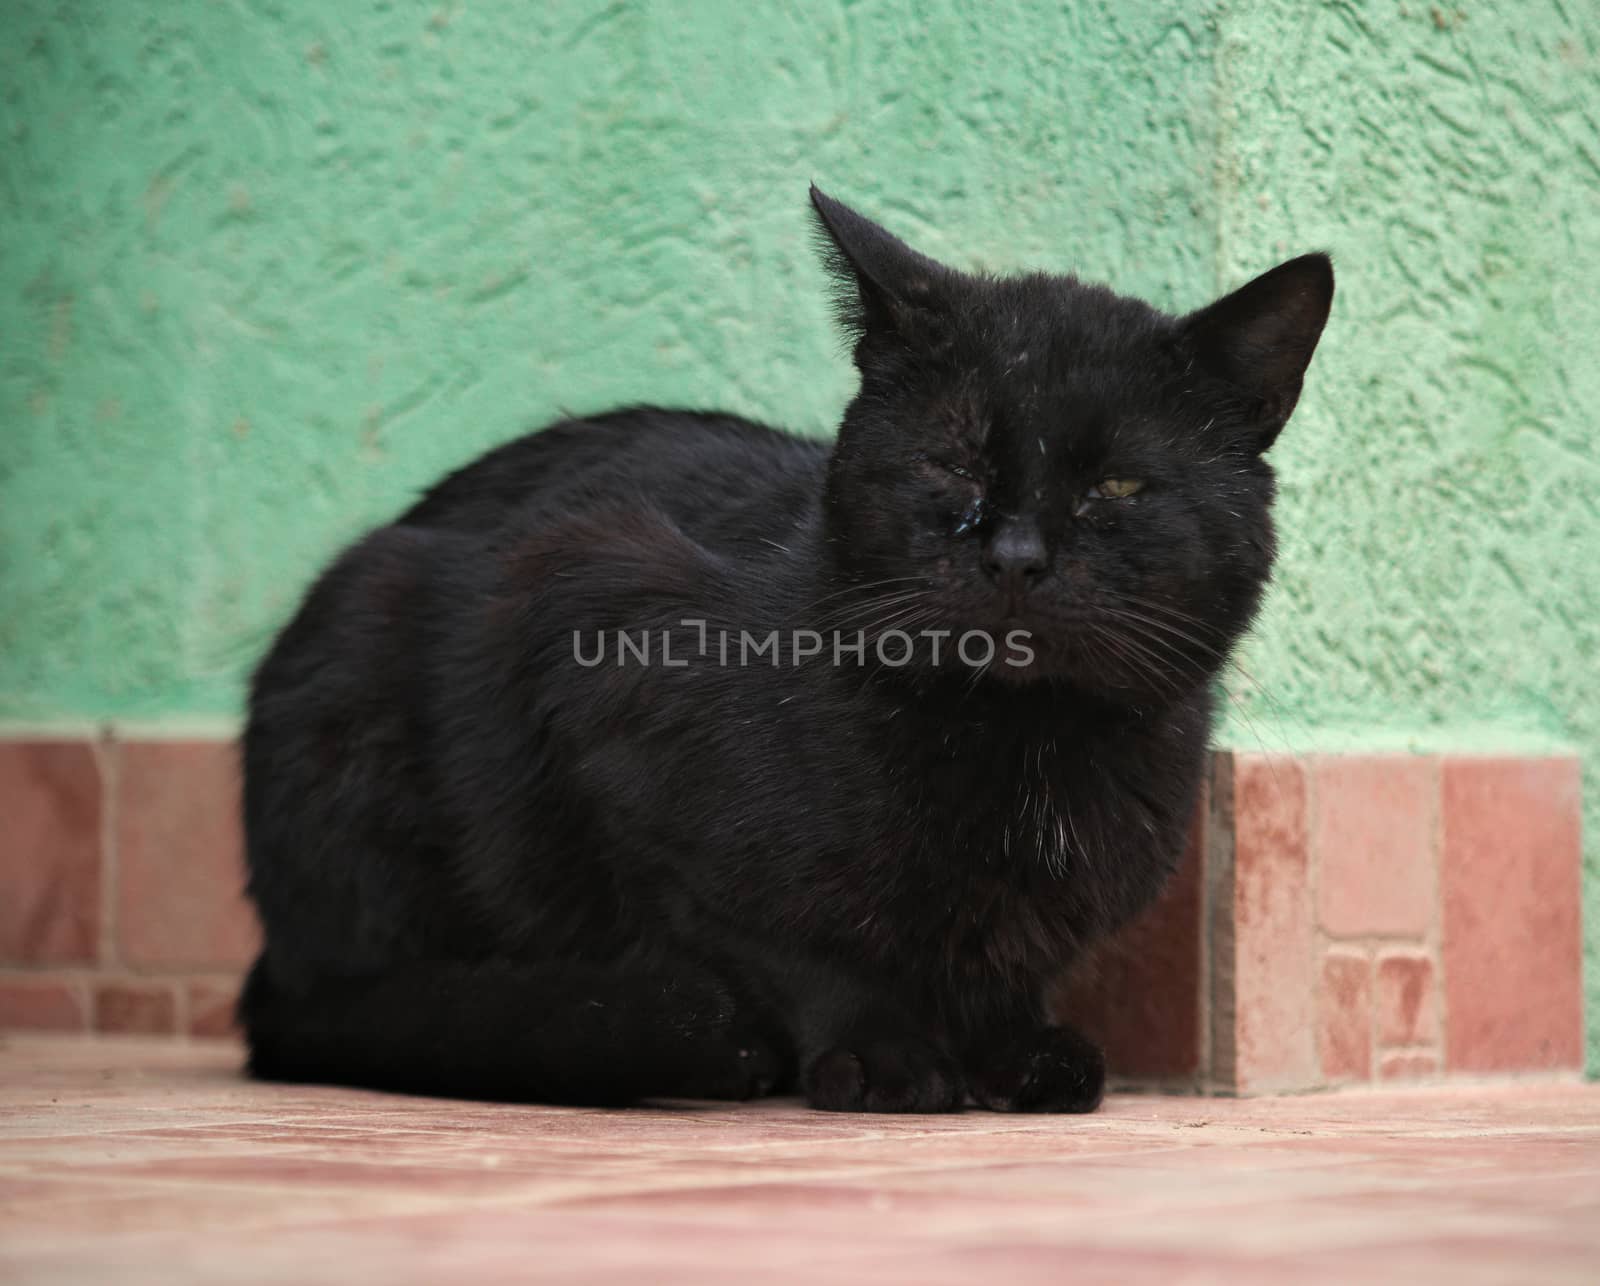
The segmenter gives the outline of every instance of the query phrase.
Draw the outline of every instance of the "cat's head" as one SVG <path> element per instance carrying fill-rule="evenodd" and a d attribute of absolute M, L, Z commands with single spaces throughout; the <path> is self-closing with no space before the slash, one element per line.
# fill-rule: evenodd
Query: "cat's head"
<path fill-rule="evenodd" d="M 923 256 L 871 221 L 813 188 L 812 200 L 862 383 L 843 420 L 828 478 L 824 512 L 831 556 L 854 587 L 837 600 L 853 609 L 848 628 L 985 631 L 997 639 L 1026 630 L 1033 663 L 1016 666 L 1021 652 L 1002 649 L 988 672 L 1003 680 L 1059 678 L 1106 696 L 1140 701 L 1175 695 L 1209 679 L 1254 616 L 1273 561 L 1273 473 L 1264 456 L 1291 414 L 1331 304 L 1334 275 L 1323 254 L 1294 258 L 1197 312 L 1179 318 L 1071 277 L 1037 275 L 997 278 L 955 271 Z"/>

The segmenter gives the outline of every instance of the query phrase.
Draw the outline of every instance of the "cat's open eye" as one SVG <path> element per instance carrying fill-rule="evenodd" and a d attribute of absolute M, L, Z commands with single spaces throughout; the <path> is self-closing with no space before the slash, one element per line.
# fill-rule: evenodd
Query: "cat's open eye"
<path fill-rule="evenodd" d="M 1141 491 L 1144 485 L 1143 480 L 1133 479 L 1105 479 L 1088 490 L 1087 495 L 1092 498 L 1103 499 L 1122 499 L 1130 497 Z"/>

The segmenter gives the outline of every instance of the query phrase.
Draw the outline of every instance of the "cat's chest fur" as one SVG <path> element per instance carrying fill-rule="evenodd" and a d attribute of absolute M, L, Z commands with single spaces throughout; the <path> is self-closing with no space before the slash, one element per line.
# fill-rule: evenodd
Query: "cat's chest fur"
<path fill-rule="evenodd" d="M 865 958 L 877 965 L 934 971 L 944 976 L 1019 983 L 1054 970 L 1153 896 L 1175 862 L 1195 793 L 1204 734 L 1204 713 L 1147 726 L 1134 717 L 1088 718 L 1035 700 L 1027 715 L 1007 704 L 963 713 L 900 709 L 875 726 L 870 721 L 858 746 L 868 757 L 861 776 L 878 779 L 880 789 L 860 788 L 872 807 L 856 851 L 817 855 L 825 896 L 817 901 L 819 923 L 845 927 Z"/>

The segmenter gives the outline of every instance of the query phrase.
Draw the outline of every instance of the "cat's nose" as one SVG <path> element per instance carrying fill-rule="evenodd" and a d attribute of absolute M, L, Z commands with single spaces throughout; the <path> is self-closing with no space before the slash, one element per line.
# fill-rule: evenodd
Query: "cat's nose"
<path fill-rule="evenodd" d="M 983 553 L 983 568 L 996 583 L 1009 592 L 1016 593 L 1023 591 L 1046 574 L 1049 568 L 1049 554 L 1037 524 L 1029 520 L 1011 519 L 1001 524 L 987 544 Z"/>

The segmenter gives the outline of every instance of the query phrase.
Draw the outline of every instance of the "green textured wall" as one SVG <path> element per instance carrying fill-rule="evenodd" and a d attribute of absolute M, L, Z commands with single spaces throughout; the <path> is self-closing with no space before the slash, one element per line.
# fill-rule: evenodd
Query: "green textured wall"
<path fill-rule="evenodd" d="M 452 464 L 558 413 L 632 400 L 711 404 L 827 432 L 848 390 L 808 235 L 806 185 L 813 176 L 879 212 L 933 251 L 1009 264 L 1075 265 L 1174 301 L 1204 293 L 1214 256 L 1211 34 L 1156 24 L 1157 4 L 1111 0 L 1075 15 L 938 4 L 839 5 L 486 3 L 451 7 L 289 0 L 274 5 L 145 0 L 83 5 L 5 2 L 0 47 L 6 157 L 0 281 L 0 424 L 4 424 L 0 710 L 22 715 L 151 716 L 235 708 L 239 673 L 330 550 Z"/>
<path fill-rule="evenodd" d="M 717 405 L 826 433 L 848 390 L 808 243 L 804 191 L 813 177 L 955 262 L 1073 269 L 1181 308 L 1300 249 L 1334 251 L 1341 295 L 1299 417 L 1276 453 L 1285 481 L 1281 583 L 1241 672 L 1229 738 L 1247 744 L 1578 745 L 1599 771 L 1600 460 L 1586 411 L 1600 400 L 1600 9 L 1590 0 L 1480 7 L 1244 0 L 1179 7 L 1147 0 L 765 4 L 386 3 L 6 0 L 0 27 L 0 718 L 17 722 L 228 717 L 237 711 L 240 675 L 321 559 L 448 466 L 556 413 L 636 399 Z M 1591 934 L 1591 998 L 1600 998 L 1600 964 Z M 1593 785 L 1588 834 L 1600 836 Z"/>

